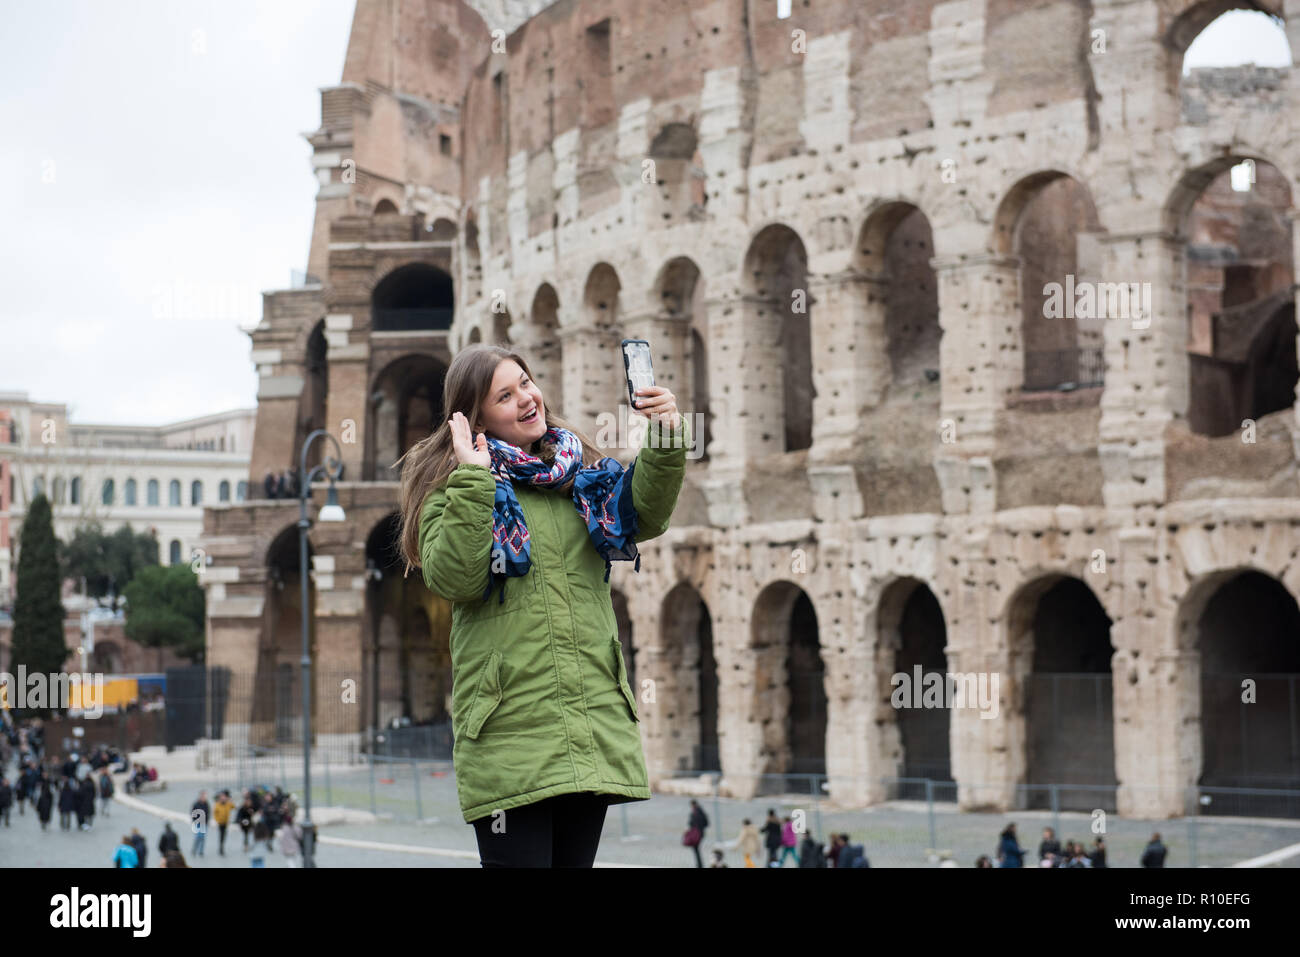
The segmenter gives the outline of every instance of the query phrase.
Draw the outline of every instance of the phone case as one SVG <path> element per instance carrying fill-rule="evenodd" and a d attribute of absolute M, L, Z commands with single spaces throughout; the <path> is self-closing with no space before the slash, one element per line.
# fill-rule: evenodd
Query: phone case
<path fill-rule="evenodd" d="M 625 379 L 627 386 L 630 406 L 634 411 L 636 407 L 635 385 L 632 380 L 629 355 L 627 349 L 628 344 L 645 345 L 647 352 L 647 359 L 649 363 L 649 344 L 648 340 L 632 339 L 624 339 L 621 343 L 621 349 L 625 370 Z M 650 385 L 654 385 L 652 362 L 650 368 Z"/>

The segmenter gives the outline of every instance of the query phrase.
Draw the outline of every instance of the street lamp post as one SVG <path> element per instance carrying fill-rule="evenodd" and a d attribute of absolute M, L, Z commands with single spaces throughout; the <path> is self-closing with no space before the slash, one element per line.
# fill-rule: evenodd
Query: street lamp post
<path fill-rule="evenodd" d="M 300 515 L 298 523 L 300 544 L 301 612 L 301 656 L 303 716 L 304 815 L 302 823 L 304 868 L 314 867 L 314 828 L 310 818 L 311 804 L 310 758 L 311 742 L 311 662 L 309 642 L 308 598 L 308 557 L 307 532 L 313 523 L 306 513 L 312 483 L 319 473 L 325 475 L 329 482 L 327 502 L 320 511 L 318 517 L 321 522 L 341 522 L 345 520 L 344 511 L 338 503 L 335 484 L 342 474 L 342 453 L 337 441 L 325 429 L 316 429 L 305 439 L 300 455 Z M 306 468 L 307 452 L 312 442 L 320 435 L 328 438 L 338 454 L 338 458 L 326 457 L 325 462 L 316 466 L 309 472 Z"/>

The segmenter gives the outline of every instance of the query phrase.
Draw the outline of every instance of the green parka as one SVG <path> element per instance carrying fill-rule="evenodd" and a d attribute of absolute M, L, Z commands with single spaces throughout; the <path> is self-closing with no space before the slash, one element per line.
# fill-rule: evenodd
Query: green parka
<path fill-rule="evenodd" d="M 611 795 L 611 804 L 650 798 L 635 695 L 629 685 L 603 559 L 596 550 L 569 491 L 513 485 L 530 537 L 530 570 L 526 576 L 507 578 L 503 604 L 497 587 L 485 602 L 490 570 L 495 479 L 484 466 L 460 464 L 426 498 L 420 515 L 419 548 L 425 586 L 453 603 L 451 636 L 453 757 L 460 806 L 466 822 L 560 794 L 587 791 Z M 633 472 L 632 493 L 638 520 L 637 543 L 665 533 L 683 481 L 690 431 L 684 414 L 677 430 L 649 425 Z"/>

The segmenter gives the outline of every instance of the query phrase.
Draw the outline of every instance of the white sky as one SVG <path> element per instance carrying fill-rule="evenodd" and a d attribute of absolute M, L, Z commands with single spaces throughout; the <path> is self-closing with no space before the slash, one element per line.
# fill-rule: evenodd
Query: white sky
<path fill-rule="evenodd" d="M 46 0 L 5 5 L 0 37 L 0 224 L 0 391 L 25 390 L 33 400 L 69 403 L 72 422 L 159 424 L 256 404 L 256 374 L 249 360 L 251 341 L 241 330 L 261 318 L 261 291 L 289 287 L 291 270 L 305 269 L 317 185 L 309 166 L 310 147 L 300 134 L 319 127 L 319 88 L 339 83 L 355 0 Z M 1188 65 L 1287 64 L 1291 60 L 1281 31 L 1262 14 L 1234 12 L 1218 20 L 1188 49 Z M 186 286 L 201 294 L 184 298 Z"/>

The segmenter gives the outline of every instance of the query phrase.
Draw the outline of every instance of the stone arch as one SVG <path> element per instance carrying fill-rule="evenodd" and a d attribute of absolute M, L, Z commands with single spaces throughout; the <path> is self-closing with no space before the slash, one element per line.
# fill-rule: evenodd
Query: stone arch
<path fill-rule="evenodd" d="M 1115 806 L 1115 771 L 1112 662 L 1115 651 L 1110 635 L 1112 620 L 1092 588 L 1078 578 L 1062 573 L 1045 573 L 1025 583 L 1010 597 L 1006 613 L 1010 685 L 1021 693 L 1012 696 L 1008 718 L 1023 723 L 1025 783 L 1032 787 L 1021 798 L 1028 807 L 1052 807 L 1052 796 L 1046 785 L 1065 785 L 1057 792 L 1058 806 L 1079 809 Z"/>
<path fill-rule="evenodd" d="M 672 733 L 663 759 L 673 769 L 705 772 L 721 770 L 718 731 L 718 683 L 717 662 L 714 653 L 711 614 L 700 592 L 689 581 L 680 581 L 670 589 L 661 602 L 659 618 L 659 634 L 661 661 L 656 687 L 660 710 Z"/>
<path fill-rule="evenodd" d="M 581 332 L 566 342 L 564 357 L 566 383 L 577 386 L 579 392 L 572 398 L 585 403 L 585 407 L 568 408 L 569 417 L 577 415 L 579 428 L 592 429 L 599 416 L 616 414 L 627 402 L 620 342 L 623 330 L 623 318 L 621 298 L 622 285 L 616 270 L 608 262 L 598 262 L 588 273 L 583 292 Z"/>
<path fill-rule="evenodd" d="M 677 397 L 679 410 L 698 414 L 692 421 L 698 447 L 707 451 L 709 416 L 708 355 L 708 318 L 704 300 L 705 283 L 696 262 L 688 256 L 675 256 L 664 263 L 656 275 L 652 296 L 658 307 L 654 331 L 649 335 L 656 354 L 655 382 L 672 390 Z"/>
<path fill-rule="evenodd" d="M 1095 295 L 1090 309 L 1083 289 L 1095 291 L 1106 270 L 1100 236 L 1104 234 L 1089 187 L 1081 180 L 1060 169 L 1039 170 L 1022 177 L 1005 194 L 995 214 L 993 243 L 997 254 L 1014 258 L 1017 267 L 1020 310 L 1020 338 L 1023 360 L 1022 388 L 1026 391 L 1068 391 L 1081 387 L 1100 386 L 1104 379 L 1103 338 L 1103 309 L 1098 308 Z"/>
<path fill-rule="evenodd" d="M 364 462 L 364 481 L 395 481 L 399 478 L 393 465 L 411 446 L 431 434 L 442 419 L 442 403 L 446 366 L 427 354 L 410 354 L 392 361 L 375 376 L 369 389 L 367 403 L 367 437 L 368 453 Z"/>
<path fill-rule="evenodd" d="M 450 329 L 454 315 L 455 303 L 452 277 L 440 268 L 423 263 L 409 263 L 389 271 L 375 286 L 371 295 L 372 329 L 377 332 L 394 331 L 437 331 Z"/>
<path fill-rule="evenodd" d="M 400 215 L 400 210 L 398 205 L 392 198 L 384 197 L 378 200 L 374 206 L 372 215 L 377 216 L 396 215 Z"/>
<path fill-rule="evenodd" d="M 664 125 L 651 142 L 647 156 L 654 161 L 656 184 L 659 188 L 653 219 L 658 222 L 668 223 L 702 219 L 707 203 L 707 179 L 696 130 L 687 123 L 674 122 Z"/>
<path fill-rule="evenodd" d="M 752 716 L 760 725 L 759 773 L 768 776 L 759 783 L 761 791 L 768 794 L 772 788 L 808 790 L 810 779 L 785 779 L 786 775 L 825 775 L 825 745 L 827 721 L 827 695 L 816 611 L 806 591 L 789 581 L 776 581 L 763 588 L 755 599 L 751 620 L 750 643 L 754 664 Z"/>
<path fill-rule="evenodd" d="M 931 261 L 935 254 L 933 234 L 927 217 L 917 205 L 905 201 L 890 201 L 878 205 L 863 222 L 854 253 L 854 269 L 866 275 L 870 286 L 867 296 L 867 306 L 881 311 L 890 363 L 890 383 L 895 386 L 914 387 L 924 381 L 937 382 L 940 368 L 940 340 L 943 333 L 939 323 L 938 283 Z"/>
<path fill-rule="evenodd" d="M 437 217 L 430 222 L 426 230 L 429 241 L 438 242 L 454 242 L 459 234 L 457 224 L 451 219 L 443 217 Z"/>
<path fill-rule="evenodd" d="M 1240 429 L 1243 421 L 1292 407 L 1300 372 L 1297 368 L 1293 283 L 1295 274 L 1294 263 L 1291 186 L 1279 168 L 1266 160 L 1240 155 L 1213 159 L 1183 174 L 1165 204 L 1166 225 L 1183 240 L 1185 270 L 1177 287 L 1182 292 L 1188 327 L 1188 425 L 1193 432 L 1213 436 L 1227 435 Z"/>
<path fill-rule="evenodd" d="M 302 705 L 299 667 L 301 658 L 302 585 L 299 532 L 296 522 L 284 527 L 270 540 L 264 558 L 266 571 L 263 616 L 255 670 L 249 743 L 262 745 L 287 742 L 301 742 Z M 309 537 L 307 543 L 308 579 L 306 616 L 311 657 L 316 659 L 316 587 L 312 573 L 315 550 Z"/>
<path fill-rule="evenodd" d="M 814 303 L 808 287 L 808 258 L 805 244 L 795 231 L 782 223 L 764 226 L 752 239 L 744 258 L 742 289 L 745 299 L 745 357 L 746 378 L 758 384 L 740 400 L 750 415 L 771 424 L 762 434 L 757 453 L 801 450 L 811 447 L 813 399 L 811 313 Z"/>
<path fill-rule="evenodd" d="M 452 684 L 450 651 L 451 603 L 429 592 L 420 576 L 405 576 L 398 546 L 399 515 L 394 511 L 375 523 L 366 537 L 366 619 L 365 664 L 366 686 L 362 695 L 367 704 L 367 724 L 376 729 L 388 728 L 395 719 L 432 729 L 422 740 L 431 743 L 437 756 L 449 757 L 451 740 L 450 707 Z"/>
<path fill-rule="evenodd" d="M 1225 13 L 1234 10 L 1257 10 L 1278 18 L 1284 18 L 1284 0 L 1177 0 L 1163 5 L 1167 24 L 1162 37 L 1164 45 L 1181 56 L 1206 27 Z"/>
<path fill-rule="evenodd" d="M 1189 710 L 1200 715 L 1200 762 L 1195 771 L 1201 788 L 1294 788 L 1300 779 L 1300 714 L 1294 704 L 1300 694 L 1300 609 L 1293 594 L 1275 576 L 1250 566 L 1212 571 L 1195 582 L 1180 604 L 1177 616 L 1177 639 L 1199 665 L 1198 707 Z M 1266 795 L 1233 794 L 1229 800 L 1212 791 L 1208 794 L 1216 813 L 1266 815 L 1287 813 L 1284 802 Z"/>
<path fill-rule="evenodd" d="M 542 283 L 535 292 L 525 325 L 523 346 L 528 349 L 527 360 L 535 378 L 544 394 L 547 405 L 553 411 L 564 409 L 564 355 L 563 342 L 560 336 L 559 299 L 554 287 L 548 283 Z"/>
<path fill-rule="evenodd" d="M 898 778 L 923 778 L 939 783 L 952 782 L 950 745 L 951 719 L 949 707 L 914 707 L 929 673 L 948 674 L 946 651 L 947 635 L 944 612 L 933 589 L 919 578 L 905 577 L 893 580 L 882 590 L 877 612 L 878 672 L 882 679 L 880 698 L 888 707 L 882 710 L 893 718 L 891 724 L 877 729 L 885 734 L 896 760 L 894 772 Z M 896 797 L 925 799 L 925 785 L 905 783 L 898 786 Z M 895 692 L 913 691 L 912 695 L 899 693 L 904 707 L 894 707 Z M 893 675 L 901 676 L 898 682 L 891 679 Z"/>

